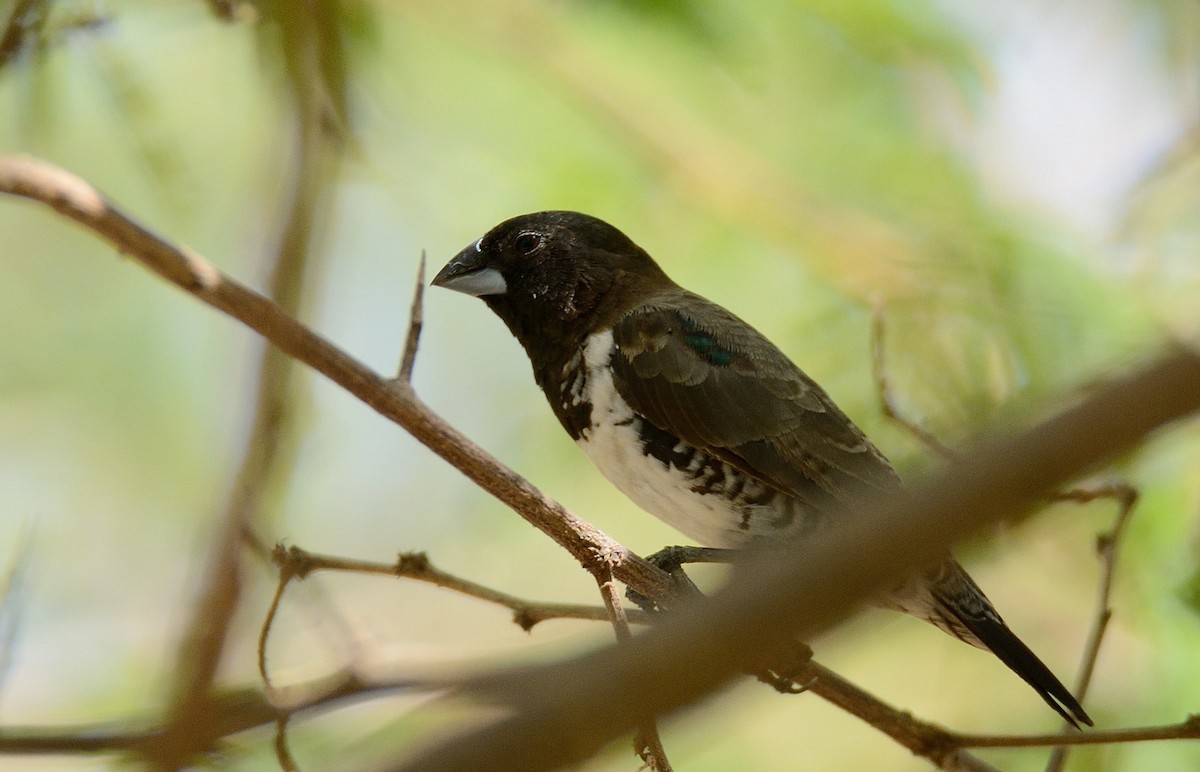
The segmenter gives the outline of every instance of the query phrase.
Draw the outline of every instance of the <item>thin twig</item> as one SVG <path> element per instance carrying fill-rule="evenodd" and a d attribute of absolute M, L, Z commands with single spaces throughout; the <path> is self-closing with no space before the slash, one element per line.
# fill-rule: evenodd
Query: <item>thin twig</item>
<path fill-rule="evenodd" d="M 1078 701 L 1082 704 L 1089 690 L 1101 647 L 1113 613 L 1110 601 L 1115 577 L 1118 548 L 1132 514 L 1138 495 L 1135 488 L 1114 483 L 1104 495 L 1118 500 L 1118 509 L 1111 530 L 1098 536 L 1096 547 L 1101 564 L 1101 577 L 1097 595 L 1095 615 L 1085 644 L 1074 691 Z M 1069 752 L 1067 746 L 1058 746 L 1053 750 L 1046 767 L 1046 772 L 1060 772 L 1065 765 Z M 1072 500 L 1069 495 L 1078 492 L 1085 495 L 1088 491 L 1073 490 L 1063 492 L 1065 500 Z M 1064 735 L 1074 734 L 1073 728 L 1065 724 L 1061 730 Z"/>
<path fill-rule="evenodd" d="M 354 672 L 347 671 L 282 688 L 270 701 L 258 689 L 238 689 L 216 690 L 211 697 L 212 710 L 205 718 L 206 724 L 201 729 L 214 740 L 250 730 L 275 724 L 282 718 L 331 709 L 345 702 L 411 691 L 431 692 L 455 687 L 461 679 L 437 678 L 368 678 Z M 126 752 L 149 758 L 162 758 L 163 727 L 158 725 L 147 726 L 134 718 L 122 721 L 46 727 L 6 727 L 0 734 L 0 754 L 54 755 L 111 752 Z"/>
<path fill-rule="evenodd" d="M 654 716 L 648 716 L 640 721 L 634 740 L 634 750 L 651 772 L 671 772 L 672 768 L 661 739 Z M 601 569 L 594 573 L 606 611 L 611 621 L 618 643 L 625 643 L 632 639 L 629 623 L 612 572 Z"/>
<path fill-rule="evenodd" d="M 955 742 L 962 748 L 1009 748 L 1096 745 L 1187 739 L 1200 739 L 1200 715 L 1189 715 L 1183 722 L 1175 724 L 1125 729 L 1078 732 L 1069 735 L 1053 734 L 1020 736 L 959 734 L 955 736 Z"/>
<path fill-rule="evenodd" d="M 299 768 L 292 755 L 288 743 L 288 728 L 291 714 L 285 714 L 276 719 L 273 746 L 277 762 L 282 772 L 299 772 Z"/>
<path fill-rule="evenodd" d="M 1096 662 L 1108 622 L 1112 615 L 1110 600 L 1115 577 L 1118 549 L 1121 540 L 1127 529 L 1137 498 L 1137 491 L 1125 486 L 1123 496 L 1118 498 L 1119 508 L 1110 531 L 1097 537 L 1097 551 L 1102 567 L 1102 576 L 1097 598 L 1095 621 L 1089 635 L 1081 665 L 1076 688 L 1076 697 L 1082 701 L 1089 689 Z"/>
<path fill-rule="evenodd" d="M 897 407 L 889 382 L 885 357 L 885 308 L 881 300 L 877 299 L 873 306 L 871 333 L 872 371 L 882 412 L 886 417 L 899 425 L 931 451 L 947 461 L 958 460 L 958 454 L 943 443 L 933 434 L 907 418 L 903 411 Z"/>
<path fill-rule="evenodd" d="M 1116 502 L 1121 510 L 1127 510 L 1132 508 L 1138 497 L 1138 490 L 1125 482 L 1117 481 L 1096 484 L 1091 486 L 1083 486 L 1060 490 L 1047 494 L 1047 500 L 1059 502 L 1089 503 L 1103 499 L 1111 499 Z"/>
<path fill-rule="evenodd" d="M 416 281 L 410 313 L 408 332 L 397 377 L 407 383 L 411 384 L 412 374 L 423 324 L 423 303 L 425 284 L 426 260 L 426 253 L 423 249 L 420 254 Z"/>
<path fill-rule="evenodd" d="M 343 660 L 349 663 L 356 663 L 364 660 L 364 639 L 361 633 L 359 621 L 343 612 L 337 602 L 331 598 L 323 584 L 310 583 L 293 590 L 293 595 L 300 592 L 300 599 L 292 602 L 302 604 L 305 609 L 312 612 L 329 643 Z M 280 578 L 273 554 L 274 549 L 263 546 L 261 553 L 262 559 L 272 581 L 277 584 Z M 266 643 L 260 630 L 259 655 L 261 660 Z M 256 558 L 260 558 L 260 550 L 256 547 L 253 552 Z"/>
<path fill-rule="evenodd" d="M 267 653 L 270 633 L 279 609 L 284 592 L 291 580 L 296 577 L 296 573 L 288 564 L 276 561 L 279 568 L 279 573 L 276 588 L 267 612 L 262 623 L 257 643 L 257 661 L 259 674 L 265 689 L 270 693 L 273 687 L 269 672 Z"/>
<path fill-rule="evenodd" d="M 603 607 L 578 604 L 532 602 L 491 588 L 452 574 L 433 566 L 424 552 L 402 552 L 395 563 L 382 563 L 314 553 L 295 546 L 287 547 L 277 546 L 273 552 L 273 559 L 281 568 L 281 584 L 285 575 L 301 579 L 314 572 L 324 570 L 382 575 L 417 580 L 507 608 L 513 612 L 513 622 L 527 632 L 540 622 L 557 619 L 604 621 L 610 617 Z M 626 610 L 627 618 L 639 624 L 649 622 L 648 616 L 637 609 Z"/>

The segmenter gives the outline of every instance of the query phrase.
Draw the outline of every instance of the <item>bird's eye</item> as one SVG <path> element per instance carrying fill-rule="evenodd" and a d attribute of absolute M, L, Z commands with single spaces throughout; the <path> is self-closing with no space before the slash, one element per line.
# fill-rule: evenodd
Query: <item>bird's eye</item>
<path fill-rule="evenodd" d="M 530 255 L 542 246 L 543 239 L 540 234 L 532 232 L 522 232 L 516 238 L 514 242 L 514 247 L 517 252 L 523 255 Z"/>

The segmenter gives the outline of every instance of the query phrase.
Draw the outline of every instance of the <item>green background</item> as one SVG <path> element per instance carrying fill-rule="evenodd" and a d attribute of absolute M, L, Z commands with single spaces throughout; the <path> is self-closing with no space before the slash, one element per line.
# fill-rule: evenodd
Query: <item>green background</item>
<path fill-rule="evenodd" d="M 317 330 L 382 373 L 396 369 L 420 250 L 435 269 L 502 218 L 544 208 L 580 209 L 613 222 L 649 251 L 678 282 L 734 310 L 772 338 L 829 391 L 910 478 L 937 460 L 880 414 L 869 370 L 871 304 L 885 304 L 889 377 L 907 414 L 953 446 L 985 426 L 1023 426 L 1097 382 L 1148 359 L 1172 338 L 1194 339 L 1200 317 L 1200 154 L 1197 149 L 1200 12 L 1189 2 L 909 2 L 415 0 L 341 4 L 330 17 L 345 54 L 326 75 L 343 87 L 348 147 L 303 316 Z M 0 563 L 9 576 L 0 726 L 148 717 L 161 707 L 215 517 L 228 492 L 246 427 L 257 340 L 244 328 L 172 288 L 46 209 L 10 198 L 0 204 Z M 0 151 L 35 154 L 86 177 L 147 226 L 259 288 L 294 151 L 279 33 L 251 10 L 242 21 L 220 21 L 203 2 L 56 2 L 39 47 L 0 69 Z M 424 549 L 444 569 L 531 599 L 597 602 L 593 581 L 564 553 L 401 431 L 324 380 L 307 375 L 293 469 L 257 517 L 262 535 L 317 551 L 388 562 L 398 551 Z M 1172 723 L 1200 709 L 1196 515 L 1200 506 L 1200 428 L 1177 426 L 1103 474 L 1136 484 L 1143 496 L 1121 551 L 1114 617 L 1087 708 L 1102 728 Z M 431 290 L 414 384 L 436 411 L 569 508 L 641 554 L 681 539 L 615 493 L 562 433 L 534 385 L 521 349 L 481 302 Z M 432 588 L 371 577 L 322 575 L 290 590 L 270 650 L 277 683 L 322 675 L 357 653 L 385 670 L 561 657 L 608 641 L 607 625 L 550 621 L 526 636 L 500 610 Z M 822 662 L 915 716 L 971 733 L 1052 732 L 1056 717 L 999 662 L 913 620 L 873 610 L 813 645 Z M 663 724 L 666 750 L 678 770 L 927 769 L 878 732 L 811 696 L 783 697 L 749 681 Z M 1113 504 L 1055 505 L 1022 526 L 989 534 L 957 552 L 1013 628 L 1068 682 L 1093 613 L 1098 574 L 1094 538 L 1111 523 Z M 363 704 L 292 728 L 294 754 L 304 769 L 355 768 L 471 714 L 404 695 Z M 1076 751 L 1068 769 L 1196 769 L 1200 750 L 1179 741 Z M 239 615 L 222 681 L 254 680 L 254 640 L 274 583 L 269 569 L 250 562 L 253 589 Z M 239 735 L 212 764 L 233 769 L 272 768 L 269 732 Z M 118 759 L 6 759 L 5 769 L 104 768 Z M 1046 750 L 981 752 L 1002 769 L 1041 769 Z M 584 768 L 633 770 L 638 764 L 623 741 Z"/>

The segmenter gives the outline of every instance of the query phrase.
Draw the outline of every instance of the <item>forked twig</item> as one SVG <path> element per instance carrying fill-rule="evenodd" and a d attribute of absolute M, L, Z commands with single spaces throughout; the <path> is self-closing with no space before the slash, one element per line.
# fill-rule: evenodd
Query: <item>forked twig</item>
<path fill-rule="evenodd" d="M 940 441 L 936 436 L 905 415 L 898 406 L 887 375 L 885 348 L 885 307 L 878 298 L 873 307 L 870 342 L 873 379 L 883 415 L 903 429 L 929 450 L 949 462 L 962 461 L 960 454 Z M 1125 504 L 1129 498 L 1136 500 L 1137 490 L 1124 482 L 1111 482 L 1089 487 L 1078 487 L 1056 491 L 1046 494 L 1047 501 L 1067 501 L 1085 503 L 1109 497 L 1123 507 L 1132 507 L 1132 502 Z"/>
<path fill-rule="evenodd" d="M 513 622 L 527 632 L 540 622 L 557 619 L 572 619 L 594 621 L 609 620 L 609 613 L 602 607 L 580 604 L 531 602 L 455 575 L 434 566 L 424 552 L 401 552 L 395 564 L 345 558 L 311 552 L 295 546 L 289 547 L 277 545 L 273 551 L 273 558 L 281 570 L 281 584 L 286 574 L 288 579 L 303 579 L 313 572 L 325 570 L 380 575 L 411 579 L 452 590 L 461 594 L 507 608 L 513 612 Z M 641 624 L 648 622 L 648 616 L 635 608 L 623 612 L 630 621 Z"/>

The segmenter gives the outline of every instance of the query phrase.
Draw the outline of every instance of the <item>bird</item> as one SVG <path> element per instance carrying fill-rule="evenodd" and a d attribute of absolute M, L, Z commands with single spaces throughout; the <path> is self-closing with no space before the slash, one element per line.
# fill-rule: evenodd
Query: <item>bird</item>
<path fill-rule="evenodd" d="M 901 490 L 901 478 L 887 459 L 820 386 L 759 331 L 723 307 L 676 284 L 643 249 L 615 227 L 595 217 L 573 211 L 543 211 L 506 219 L 458 253 L 437 274 L 431 284 L 480 298 L 503 321 L 528 355 L 535 379 L 562 426 L 604 476 L 637 505 L 704 547 L 733 550 L 800 539 L 824 526 L 838 510 L 833 505 L 865 490 L 883 494 Z M 1094 723 L 1069 690 L 1011 630 L 964 568 L 948 554 L 940 563 L 901 582 L 880 604 L 918 617 L 969 644 L 993 653 L 1072 726 Z"/>

